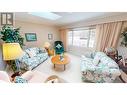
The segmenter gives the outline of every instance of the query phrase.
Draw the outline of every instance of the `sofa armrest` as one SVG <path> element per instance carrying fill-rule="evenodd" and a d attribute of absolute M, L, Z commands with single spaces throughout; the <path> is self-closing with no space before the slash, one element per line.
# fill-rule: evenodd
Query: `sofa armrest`
<path fill-rule="evenodd" d="M 81 64 L 81 70 L 82 72 L 87 71 L 95 71 L 96 67 L 97 66 L 93 65 L 94 64 L 90 61 L 82 61 Z"/>
<path fill-rule="evenodd" d="M 33 74 L 33 72 L 32 71 L 28 71 L 24 73 L 24 75 L 23 73 L 21 77 L 29 81 L 31 78 L 32 80 Z"/>
<path fill-rule="evenodd" d="M 116 77 L 121 75 L 121 73 L 119 69 L 110 69 L 110 71 L 113 77 Z"/>
<path fill-rule="evenodd" d="M 7 82 L 11 82 L 9 77 L 7 73 L 4 71 L 0 71 L 0 80 Z"/>

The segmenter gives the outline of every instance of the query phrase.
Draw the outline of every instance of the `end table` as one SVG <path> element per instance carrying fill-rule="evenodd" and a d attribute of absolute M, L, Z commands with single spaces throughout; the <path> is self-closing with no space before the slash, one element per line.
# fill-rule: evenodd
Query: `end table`
<path fill-rule="evenodd" d="M 127 75 L 127 65 L 124 65 L 123 62 L 120 61 L 118 64 L 120 69 Z M 126 83 L 126 80 L 125 82 L 121 75 L 120 74 L 120 80 L 121 78 L 122 82 Z"/>

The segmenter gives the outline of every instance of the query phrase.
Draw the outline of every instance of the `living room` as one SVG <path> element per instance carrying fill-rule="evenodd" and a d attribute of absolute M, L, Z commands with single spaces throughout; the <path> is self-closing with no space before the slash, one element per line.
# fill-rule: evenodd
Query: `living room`
<path fill-rule="evenodd" d="M 18 31 L 20 36 L 24 39 L 22 46 L 21 43 L 19 48 L 19 44 L 13 43 L 17 41 L 11 41 L 8 37 L 13 38 L 13 34 L 11 37 L 9 36 L 5 39 L 0 39 L 1 48 L 0 59 L 0 63 L 1 77 L 4 71 L 8 77 L 8 82 L 18 83 L 22 82 L 27 83 L 25 82 L 36 83 L 40 83 L 44 82 L 51 83 L 57 82 L 55 83 L 92 83 L 122 83 L 127 82 L 126 69 L 126 60 L 127 56 L 126 51 L 127 51 L 126 46 L 126 40 L 124 40 L 124 33 L 121 38 L 122 33 L 126 32 L 127 22 L 126 24 L 127 16 L 127 12 L 67 12 L 11 12 L 7 13 L 5 12 L 1 13 L 1 28 L 1 38 L 7 36 L 8 31 L 11 31 L 10 34 L 14 31 Z M 9 65 L 12 59 L 16 67 L 16 70 L 12 70 L 13 66 Z M 94 54 L 98 56 L 95 60 L 91 58 Z M 18 46 L 12 49 L 11 45 Z M 109 64 L 103 68 L 104 64 L 99 63 Z M 35 52 L 39 52 L 39 54 L 35 54 Z M 105 56 L 101 60 L 100 57 Z M 105 59 L 109 61 L 106 63 Z M 95 71 L 93 74 L 91 70 Z M 94 70 L 98 68 L 102 69 Z M 24 68 L 26 70 L 20 70 Z M 6 50 L 10 48 L 11 46 L 10 50 Z M 39 55 L 41 53 L 44 55 Z M 17 58 L 18 62 L 16 64 Z M 96 64 L 91 64 L 91 62 Z M 24 79 L 27 77 L 29 79 Z M 40 56 L 36 58 L 36 56 Z"/>

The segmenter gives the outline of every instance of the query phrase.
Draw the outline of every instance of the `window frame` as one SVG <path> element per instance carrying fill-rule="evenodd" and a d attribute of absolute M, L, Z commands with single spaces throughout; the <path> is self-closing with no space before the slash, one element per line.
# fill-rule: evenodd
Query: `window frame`
<path fill-rule="evenodd" d="M 91 33 L 94 31 L 91 31 L 97 28 L 93 27 L 91 28 L 79 29 L 72 29 L 68 32 L 72 32 L 72 38 L 71 36 L 72 40 L 72 43 L 67 45 L 72 46 L 87 48 L 94 48 L 94 44 L 93 43 L 93 47 L 90 47 L 89 43 L 90 45 L 90 41 L 91 37 L 90 39 Z M 74 45 L 74 31 L 80 31 L 81 30 L 88 30 L 89 32 L 88 33 L 87 46 L 85 46 L 87 47 L 79 46 Z M 94 32 L 96 32 L 95 30 Z"/>

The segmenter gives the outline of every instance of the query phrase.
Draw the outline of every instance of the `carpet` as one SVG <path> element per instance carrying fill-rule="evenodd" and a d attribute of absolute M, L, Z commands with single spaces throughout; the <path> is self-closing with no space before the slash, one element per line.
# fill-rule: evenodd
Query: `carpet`
<path fill-rule="evenodd" d="M 69 56 L 71 61 L 70 63 L 66 65 L 66 70 L 63 70 L 63 65 L 56 66 L 57 69 L 55 69 L 54 70 L 53 65 L 51 61 L 51 57 L 48 58 L 45 62 L 41 64 L 37 67 L 33 70 L 35 70 L 39 71 L 43 73 L 45 73 L 49 75 L 56 75 L 62 78 L 68 82 L 71 83 L 82 83 L 81 76 L 80 65 L 81 61 L 80 56 L 76 56 L 69 53 L 67 53 L 65 54 Z M 113 82 L 117 83 L 121 83 L 122 82 L 119 78 L 115 78 L 117 79 Z"/>

